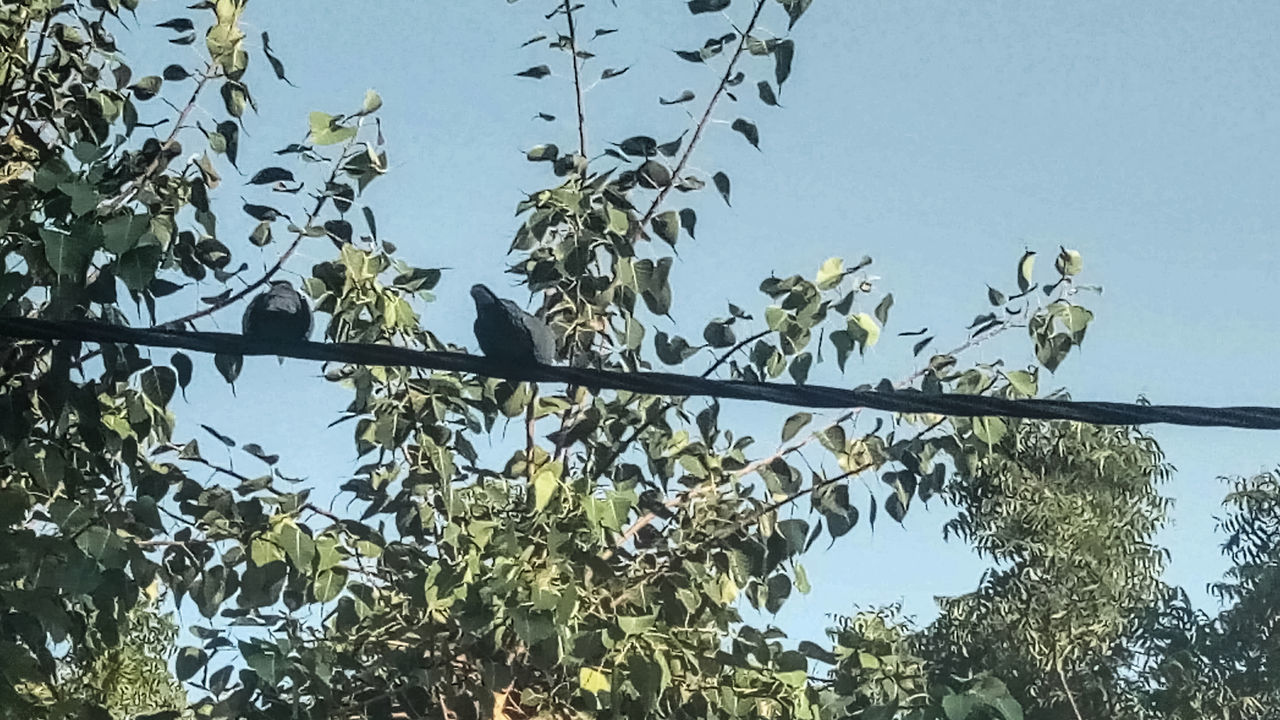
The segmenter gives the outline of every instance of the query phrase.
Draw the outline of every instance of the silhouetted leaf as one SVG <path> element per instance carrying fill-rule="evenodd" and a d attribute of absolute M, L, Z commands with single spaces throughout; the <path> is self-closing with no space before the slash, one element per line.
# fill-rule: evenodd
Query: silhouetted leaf
<path fill-rule="evenodd" d="M 722 11 L 730 6 L 730 0 L 689 0 L 687 4 L 691 13 L 697 14 Z"/>
<path fill-rule="evenodd" d="M 723 171 L 718 171 L 713 176 L 713 182 L 722 197 L 727 205 L 731 206 L 730 197 L 730 192 L 731 186 L 729 177 Z"/>
<path fill-rule="evenodd" d="M 517 73 L 516 76 L 521 77 L 525 77 L 535 79 L 541 79 L 551 74 L 550 68 L 546 65 L 538 65 Z"/>
<path fill-rule="evenodd" d="M 684 90 L 681 94 L 673 99 L 669 100 L 660 97 L 659 100 L 660 104 L 665 105 L 672 105 L 692 101 L 695 97 L 694 93 L 689 90 Z"/>
<path fill-rule="evenodd" d="M 628 156 L 649 158 L 657 153 L 657 143 L 653 138 L 646 136 L 634 136 L 616 144 L 619 150 Z"/>
<path fill-rule="evenodd" d="M 259 185 L 282 181 L 291 182 L 295 180 L 292 172 L 284 168 L 278 167 L 269 167 L 261 170 L 254 174 L 248 182 L 250 184 Z"/>
<path fill-rule="evenodd" d="M 767 105 L 775 107 L 779 105 L 775 94 L 772 88 L 767 81 L 758 81 L 757 87 L 760 99 Z"/>

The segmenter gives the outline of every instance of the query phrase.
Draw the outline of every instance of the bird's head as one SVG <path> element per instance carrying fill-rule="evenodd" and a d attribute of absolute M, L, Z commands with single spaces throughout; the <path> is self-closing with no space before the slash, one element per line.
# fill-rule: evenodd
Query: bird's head
<path fill-rule="evenodd" d="M 488 288 L 485 285 L 477 283 L 470 288 L 470 293 L 477 306 L 489 304 L 496 304 L 498 300 L 497 296 Z"/>

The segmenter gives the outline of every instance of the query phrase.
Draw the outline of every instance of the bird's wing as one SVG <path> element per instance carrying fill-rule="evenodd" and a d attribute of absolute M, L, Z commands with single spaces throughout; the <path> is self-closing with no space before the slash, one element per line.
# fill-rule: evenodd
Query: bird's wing
<path fill-rule="evenodd" d="M 250 330 L 250 326 L 254 323 L 254 316 L 258 315 L 266 307 L 268 300 L 266 294 L 260 294 L 252 299 L 246 309 L 242 317 L 242 334 L 249 334 Z"/>

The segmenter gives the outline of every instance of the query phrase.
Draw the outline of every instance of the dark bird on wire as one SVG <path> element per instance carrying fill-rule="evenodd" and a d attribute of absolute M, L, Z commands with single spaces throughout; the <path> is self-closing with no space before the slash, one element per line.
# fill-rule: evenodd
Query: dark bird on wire
<path fill-rule="evenodd" d="M 477 316 L 474 325 L 475 335 L 483 355 L 513 364 L 526 364 L 534 362 L 551 365 L 555 360 L 556 346 L 554 334 L 542 320 L 526 312 L 513 302 L 499 298 L 483 284 L 472 285 L 471 294 L 476 304 Z"/>
<path fill-rule="evenodd" d="M 242 332 L 245 337 L 285 340 L 308 340 L 312 329 L 312 314 L 308 303 L 287 280 L 272 281 L 269 289 L 255 297 L 247 307 L 242 320 Z"/>

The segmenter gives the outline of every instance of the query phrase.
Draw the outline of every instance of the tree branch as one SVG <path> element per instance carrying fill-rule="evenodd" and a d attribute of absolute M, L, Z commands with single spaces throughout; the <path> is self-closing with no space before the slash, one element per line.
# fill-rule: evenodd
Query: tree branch
<path fill-rule="evenodd" d="M 239 301 L 267 283 L 283 266 L 296 250 L 306 236 L 305 232 L 319 214 L 330 196 L 323 191 L 317 198 L 316 203 L 297 232 L 293 240 L 272 266 L 268 268 L 260 278 L 248 284 L 240 291 L 219 302 L 201 310 L 179 317 L 156 326 L 158 328 L 179 328 L 195 320 L 212 314 Z M 354 139 L 345 144 L 325 184 L 325 188 L 336 179 L 346 153 Z"/>
<path fill-rule="evenodd" d="M 1077 720 L 1083 720 L 1080 710 L 1069 687 L 1068 682 L 1062 664 L 1062 660 L 1060 656 L 1055 663 L 1056 670 L 1058 675 L 1064 692 L 1075 716 Z"/>
<path fill-rule="evenodd" d="M 22 91 L 23 95 L 16 109 L 12 123 L 6 135 L 6 141 L 11 140 L 22 120 L 22 116 L 30 106 L 30 92 L 43 50 L 44 44 L 49 32 L 54 12 L 50 9 L 46 14 L 40 29 L 34 56 L 25 69 Z M 12 87 L 12 81 L 16 74 L 10 76 L 6 86 L 0 94 L 0 98 L 7 98 Z"/>
<path fill-rule="evenodd" d="M 181 109 L 169 134 L 162 144 L 162 150 L 138 176 L 132 180 L 114 197 L 101 206 L 108 211 L 114 211 L 130 201 L 162 164 L 164 156 L 163 149 L 169 147 L 183 127 L 184 122 L 196 106 L 201 92 L 210 79 L 217 77 L 220 73 L 216 66 L 208 65 L 201 74 L 186 105 Z"/>
<path fill-rule="evenodd" d="M 731 474 L 734 479 L 748 475 L 777 460 L 803 448 L 831 428 L 846 422 L 861 413 L 864 408 L 858 408 L 843 413 L 829 423 L 811 433 L 799 442 L 783 446 L 771 455 L 753 461 Z M 1011 323 L 1007 321 L 987 332 L 974 336 L 952 349 L 948 354 L 953 355 L 961 353 L 980 342 L 988 340 L 1010 327 Z M 639 529 L 653 522 L 656 517 L 655 513 L 649 512 L 640 517 L 624 531 L 618 542 L 618 547 L 633 538 Z M 930 368 L 926 365 L 897 383 L 895 387 L 900 389 L 908 386 L 925 374 Z M 683 504 L 689 492 L 663 502 L 667 507 L 676 508 Z M 708 374 L 728 356 L 727 354 L 708 370 Z M 626 441 L 627 446 L 639 435 L 639 431 Z M 813 486 L 801 495 L 815 491 L 819 487 Z M 848 477 L 850 472 L 831 481 L 831 482 Z M 939 421 L 925 430 L 931 430 L 943 421 Z M 867 468 L 858 468 L 854 474 L 862 472 Z M 604 557 L 611 557 L 614 551 L 609 551 Z M 741 342 L 728 355 L 740 348 Z M 611 461 L 616 461 L 616 454 Z M 794 501 L 794 497 L 786 502 Z"/>
<path fill-rule="evenodd" d="M 655 214 L 675 184 L 677 179 L 686 166 L 706 127 L 709 123 L 713 111 L 727 87 L 737 62 L 746 48 L 747 39 L 753 31 L 767 0 L 757 0 L 755 9 L 745 30 L 741 33 L 739 44 L 732 56 L 718 85 L 695 128 L 692 138 L 672 171 L 672 181 L 661 188 L 638 225 L 642 233 L 644 226 Z"/>
<path fill-rule="evenodd" d="M 579 153 L 583 158 L 587 158 L 586 126 L 584 104 L 584 93 L 581 80 L 575 24 L 573 15 L 572 0 L 564 0 L 563 6 L 567 20 L 570 44 L 571 60 L 573 71 L 573 79 L 576 99 L 577 121 L 577 126 L 579 141 Z"/>

